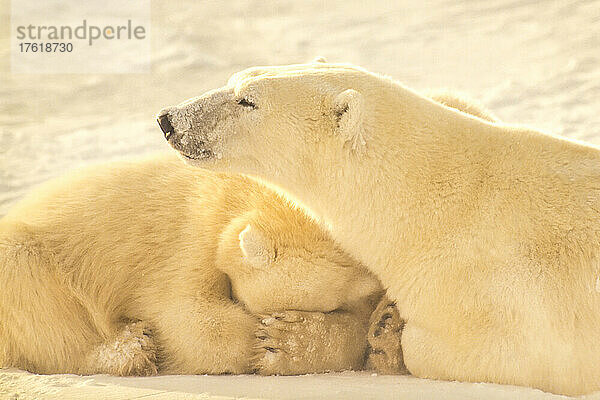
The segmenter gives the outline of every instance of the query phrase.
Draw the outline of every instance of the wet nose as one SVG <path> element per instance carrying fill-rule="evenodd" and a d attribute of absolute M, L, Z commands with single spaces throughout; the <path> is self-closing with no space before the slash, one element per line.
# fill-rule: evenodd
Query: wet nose
<path fill-rule="evenodd" d="M 168 111 L 165 110 L 160 112 L 157 118 L 157 121 L 164 135 L 166 140 L 168 140 L 171 135 L 174 131 L 174 129 L 170 122 L 169 117 Z"/>

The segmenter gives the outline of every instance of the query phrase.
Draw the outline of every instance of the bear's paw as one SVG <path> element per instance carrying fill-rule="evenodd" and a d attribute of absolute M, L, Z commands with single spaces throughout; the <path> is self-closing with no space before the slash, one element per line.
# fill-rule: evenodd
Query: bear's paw
<path fill-rule="evenodd" d="M 400 318 L 399 313 L 394 302 L 384 296 L 371 317 L 367 340 L 368 342 L 366 369 L 371 370 L 384 374 L 409 374 L 404 364 L 402 348 L 401 347 L 401 338 L 404 321 Z"/>

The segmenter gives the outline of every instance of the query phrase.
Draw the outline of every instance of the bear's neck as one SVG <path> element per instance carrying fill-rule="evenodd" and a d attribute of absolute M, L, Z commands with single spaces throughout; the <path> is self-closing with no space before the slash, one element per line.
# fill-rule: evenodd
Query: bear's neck
<path fill-rule="evenodd" d="M 492 161 L 497 137 L 493 126 L 450 110 L 409 92 L 398 99 L 397 112 L 386 112 L 386 124 L 376 124 L 378 131 L 370 136 L 366 154 L 340 157 L 342 165 L 330 166 L 327 159 L 313 171 L 308 171 L 306 176 L 322 176 L 317 180 L 287 181 L 278 183 L 313 211 L 342 247 L 376 273 L 385 285 L 404 285 L 396 280 L 401 276 L 412 277 L 418 267 L 414 258 L 447 239 L 448 226 L 456 227 L 458 215 L 476 198 L 477 183 Z M 396 120 L 390 122 L 388 117 L 393 115 Z"/>

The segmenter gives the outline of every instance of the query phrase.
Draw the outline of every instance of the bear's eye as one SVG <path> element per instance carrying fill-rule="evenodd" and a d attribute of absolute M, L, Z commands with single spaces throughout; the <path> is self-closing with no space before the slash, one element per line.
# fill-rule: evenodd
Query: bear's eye
<path fill-rule="evenodd" d="M 238 104 L 244 107 L 246 107 L 254 109 L 256 108 L 256 104 L 246 98 L 243 98 L 238 101 Z"/>

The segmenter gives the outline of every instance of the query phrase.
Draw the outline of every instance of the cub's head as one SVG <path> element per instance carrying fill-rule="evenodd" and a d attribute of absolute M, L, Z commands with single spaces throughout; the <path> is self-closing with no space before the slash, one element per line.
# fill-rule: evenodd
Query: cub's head
<path fill-rule="evenodd" d="M 318 171 L 324 167 L 322 160 L 342 159 L 363 152 L 369 138 L 369 131 L 373 129 L 373 120 L 367 117 L 380 109 L 370 102 L 370 93 L 381 92 L 381 78 L 357 67 L 341 64 L 328 64 L 320 61 L 312 63 L 274 67 L 256 67 L 234 74 L 225 86 L 161 111 L 157 118 L 168 142 L 190 164 L 214 170 L 255 174 L 277 181 L 279 177 L 286 180 L 303 179 L 308 170 Z"/>
<path fill-rule="evenodd" d="M 274 232 L 267 226 L 262 227 L 254 224 L 245 225 L 242 229 L 234 223 L 222 237 L 217 256 L 217 266 L 230 278 L 233 297 L 255 314 L 287 309 L 327 312 L 350 307 L 380 292 L 381 288 L 378 280 L 365 269 L 343 252 L 327 237 L 316 231 L 293 231 L 282 234 Z"/>

